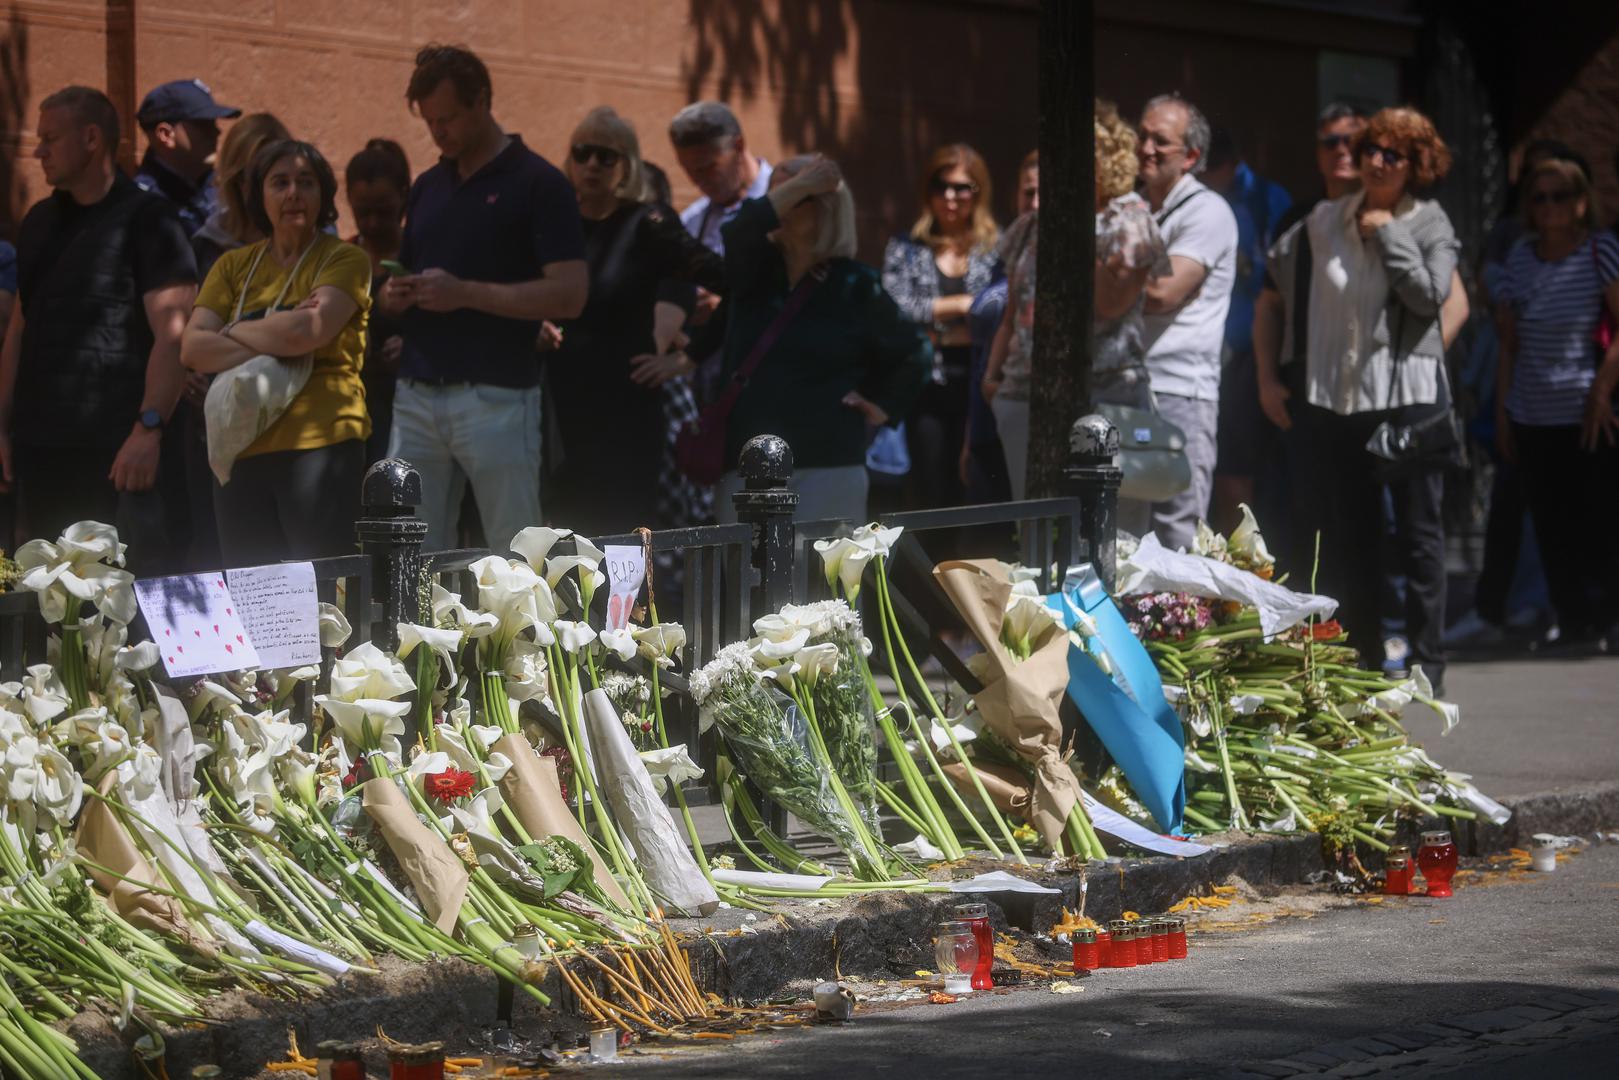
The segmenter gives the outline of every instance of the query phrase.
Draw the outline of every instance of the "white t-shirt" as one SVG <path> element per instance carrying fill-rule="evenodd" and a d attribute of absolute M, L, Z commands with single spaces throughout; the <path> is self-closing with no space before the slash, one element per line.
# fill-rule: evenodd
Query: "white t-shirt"
<path fill-rule="evenodd" d="M 723 256 L 724 246 L 721 228 L 734 218 L 744 200 L 762 197 L 767 193 L 772 166 L 761 157 L 757 176 L 742 198 L 726 207 L 711 209 L 712 203 L 708 196 L 701 196 L 686 208 L 680 215 L 682 223 L 690 235 L 699 240 L 705 247 Z"/>
<path fill-rule="evenodd" d="M 1193 259 L 1209 271 L 1196 294 L 1175 312 L 1145 315 L 1146 364 L 1153 392 L 1208 401 L 1218 401 L 1224 328 L 1235 277 L 1238 231 L 1235 216 L 1226 200 L 1187 174 L 1176 183 L 1155 215 L 1169 255 Z"/>

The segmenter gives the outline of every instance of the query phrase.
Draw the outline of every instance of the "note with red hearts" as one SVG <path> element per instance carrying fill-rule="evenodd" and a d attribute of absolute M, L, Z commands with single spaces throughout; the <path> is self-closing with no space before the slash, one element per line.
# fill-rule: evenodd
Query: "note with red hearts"
<path fill-rule="evenodd" d="M 153 639 L 161 644 L 164 667 L 170 677 L 183 677 L 262 667 L 251 636 L 238 614 L 224 574 L 211 573 L 138 580 L 135 584 L 137 599 Z"/>

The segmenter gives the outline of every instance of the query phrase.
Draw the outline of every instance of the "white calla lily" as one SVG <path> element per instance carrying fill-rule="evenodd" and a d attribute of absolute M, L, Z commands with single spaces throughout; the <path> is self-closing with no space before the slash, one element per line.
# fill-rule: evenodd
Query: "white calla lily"
<path fill-rule="evenodd" d="M 486 774 L 492 784 L 498 784 L 515 764 L 508 756 L 501 752 L 496 751 L 490 753 L 483 763 Z"/>
<path fill-rule="evenodd" d="M 317 617 L 319 640 L 322 647 L 331 648 L 339 648 L 346 644 L 352 635 L 352 628 L 343 612 L 335 605 L 325 602 L 319 602 L 317 606 Z"/>
<path fill-rule="evenodd" d="M 54 666 L 50 664 L 34 664 L 27 669 L 27 675 L 21 680 L 0 685 L 0 697 L 7 705 L 29 717 L 36 727 L 42 727 L 70 708 L 71 700 Z"/>
<path fill-rule="evenodd" d="M 1254 514 L 1247 504 L 1238 504 L 1242 514 L 1242 520 L 1236 529 L 1229 536 L 1226 546 L 1230 553 L 1258 566 L 1273 566 L 1275 561 L 1267 549 Z"/>
<path fill-rule="evenodd" d="M 30 735 L 12 741 L 5 754 L 6 792 L 9 800 L 18 806 L 29 805 L 36 813 L 58 825 L 65 826 L 71 824 L 82 803 L 83 782 L 69 760 L 54 747 Z"/>
<path fill-rule="evenodd" d="M 631 628 L 631 633 L 642 656 L 661 667 L 670 667 L 687 641 L 687 634 L 680 623 L 657 623 L 652 626 Z"/>
<path fill-rule="evenodd" d="M 635 657 L 638 649 L 637 644 L 631 632 L 627 629 L 609 629 L 601 631 L 596 640 L 605 650 L 618 656 L 620 660 L 627 661 Z"/>
<path fill-rule="evenodd" d="M 468 569 L 476 576 L 479 592 L 479 606 L 497 619 L 500 627 L 498 636 L 509 638 L 522 630 L 548 620 L 541 608 L 542 598 L 549 603 L 554 619 L 554 602 L 544 580 L 524 563 L 491 555 L 473 563 Z"/>
<path fill-rule="evenodd" d="M 397 625 L 399 644 L 396 653 L 401 660 L 408 659 L 418 646 L 429 648 L 438 659 L 441 667 L 453 678 L 455 671 L 455 657 L 461 646 L 462 632 L 458 629 L 443 629 L 400 621 Z"/>
<path fill-rule="evenodd" d="M 839 582 L 843 583 L 846 593 L 852 597 L 858 590 L 865 563 L 871 559 L 873 552 L 863 547 L 852 538 L 841 537 L 835 539 L 816 541 L 813 546 L 823 563 L 823 570 L 828 586 L 835 589 Z M 858 556 L 858 560 L 849 572 L 853 577 L 852 586 L 845 573 L 845 564 Z"/>
<path fill-rule="evenodd" d="M 566 652 L 575 653 L 589 645 L 597 636 L 595 631 L 587 623 L 564 620 L 557 620 L 552 625 L 558 642 Z"/>
<path fill-rule="evenodd" d="M 660 796 L 664 795 L 670 786 L 679 787 L 689 781 L 702 778 L 705 771 L 691 759 L 686 744 L 677 744 L 672 746 L 640 752 L 640 757 L 650 777 L 654 791 Z"/>
<path fill-rule="evenodd" d="M 1058 625 L 1055 614 L 1039 597 L 1014 594 L 1009 599 L 1003 623 L 1002 636 L 1009 646 L 1017 646 L 1031 650 L 1044 640 L 1046 634 Z"/>
<path fill-rule="evenodd" d="M 549 703 L 549 681 L 545 653 L 539 644 L 519 639 L 514 642 L 502 670 L 503 682 L 506 695 L 520 706 L 522 702 L 533 700 Z M 500 731 L 499 727 L 491 727 L 492 731 Z"/>
<path fill-rule="evenodd" d="M 872 552 L 874 556 L 887 557 L 904 532 L 903 527 L 884 527 L 880 523 L 875 522 L 855 528 L 851 537 L 854 541 Z"/>
<path fill-rule="evenodd" d="M 786 637 L 774 639 L 763 637 L 754 639 L 750 644 L 756 658 L 763 666 L 794 655 L 806 647 L 811 636 L 808 629 L 798 628 Z"/>
<path fill-rule="evenodd" d="M 537 572 L 543 572 L 548 553 L 560 539 L 573 535 L 571 530 L 550 528 L 541 526 L 532 526 L 519 531 L 510 542 L 510 550 L 519 555 Z"/>
<path fill-rule="evenodd" d="M 314 701 L 331 719 L 339 735 L 352 756 L 360 752 L 386 748 L 383 744 L 388 740 L 397 740 L 404 732 L 404 717 L 411 708 L 409 703 L 383 699 L 363 699 L 348 701 L 336 699 L 329 695 L 318 695 Z"/>
<path fill-rule="evenodd" d="M 330 681 L 331 689 L 329 697 L 344 701 L 354 701 L 362 699 L 393 699 L 415 690 L 415 684 L 404 667 L 397 658 L 367 641 L 334 662 Z"/>
<path fill-rule="evenodd" d="M 117 668 L 123 671 L 139 672 L 152 668 L 159 662 L 161 655 L 159 647 L 153 641 L 144 641 L 132 646 L 125 646 L 117 650 L 114 661 Z"/>
<path fill-rule="evenodd" d="M 425 775 L 444 772 L 451 767 L 452 762 L 449 753 L 442 751 L 435 751 L 417 754 L 407 767 L 407 775 L 411 783 L 419 784 Z"/>
<path fill-rule="evenodd" d="M 430 606 L 434 626 L 446 630 L 459 630 L 473 640 L 496 632 L 500 625 L 499 619 L 491 613 L 472 610 L 462 603 L 460 595 L 447 590 L 435 582 L 432 587 Z"/>
<path fill-rule="evenodd" d="M 21 572 L 17 587 L 36 593 L 42 616 L 50 623 L 77 623 L 80 604 L 89 601 L 109 620 L 125 626 L 135 617 L 137 606 L 133 588 L 134 576 L 122 568 L 125 546 L 118 541 L 116 529 L 98 522 L 82 521 L 70 526 L 56 542 L 33 540 L 20 546 L 14 558 Z"/>
<path fill-rule="evenodd" d="M 807 646 L 797 651 L 793 658 L 800 670 L 800 678 L 812 685 L 825 675 L 830 675 L 836 671 L 839 658 L 839 649 L 835 643 L 828 642 Z"/>

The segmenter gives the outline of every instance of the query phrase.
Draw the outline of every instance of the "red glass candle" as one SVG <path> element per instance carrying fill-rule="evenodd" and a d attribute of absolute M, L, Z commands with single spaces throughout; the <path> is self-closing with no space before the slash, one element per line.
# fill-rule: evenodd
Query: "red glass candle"
<path fill-rule="evenodd" d="M 1112 954 L 1114 968 L 1134 968 L 1138 963 L 1138 955 L 1134 928 L 1129 922 L 1115 921 L 1111 926 L 1113 943 Z"/>
<path fill-rule="evenodd" d="M 1106 927 L 1096 929 L 1097 955 L 1099 967 L 1106 968 L 1114 966 L 1112 955 L 1112 935 Z"/>
<path fill-rule="evenodd" d="M 1458 852 L 1448 831 L 1423 832 L 1417 859 L 1427 885 L 1426 894 L 1431 897 L 1447 898 L 1453 895 L 1450 883 L 1458 864 Z"/>
<path fill-rule="evenodd" d="M 1174 916 L 1169 919 L 1170 924 L 1168 938 L 1168 957 L 1172 960 L 1185 960 L 1188 955 L 1188 947 L 1184 917 Z"/>
<path fill-rule="evenodd" d="M 1166 919 L 1154 919 L 1151 925 L 1153 956 L 1154 962 L 1165 962 L 1169 960 L 1168 949 L 1169 925 Z"/>
<path fill-rule="evenodd" d="M 992 972 L 994 956 L 993 933 L 988 915 L 987 905 L 980 903 L 959 904 L 955 909 L 955 919 L 969 924 L 978 943 L 979 953 L 977 964 L 972 974 L 971 986 L 973 990 L 983 990 L 993 988 Z"/>
<path fill-rule="evenodd" d="M 1138 965 L 1149 965 L 1155 962 L 1154 950 L 1150 924 L 1145 922 L 1137 922 L 1135 926 Z"/>
<path fill-rule="evenodd" d="M 1098 950 L 1098 932 L 1089 928 L 1081 928 L 1072 932 L 1073 952 L 1073 967 L 1076 973 L 1082 970 L 1097 970 L 1100 965 Z"/>
<path fill-rule="evenodd" d="M 400 1045 L 390 1049 L 390 1080 L 444 1080 L 444 1051 L 442 1042 L 431 1042 L 417 1045 Z"/>
<path fill-rule="evenodd" d="M 1385 876 L 1384 891 L 1385 895 L 1407 896 L 1410 891 L 1412 872 L 1408 858 L 1398 856 L 1387 859 L 1385 863 Z"/>
<path fill-rule="evenodd" d="M 318 1076 L 323 1080 L 367 1080 L 362 1052 L 357 1044 L 336 1040 L 328 1040 L 318 1044 L 316 1053 Z"/>

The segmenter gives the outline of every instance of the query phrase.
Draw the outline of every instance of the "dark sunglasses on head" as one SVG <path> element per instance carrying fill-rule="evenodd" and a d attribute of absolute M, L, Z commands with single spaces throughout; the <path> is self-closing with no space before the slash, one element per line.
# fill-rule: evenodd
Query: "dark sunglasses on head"
<path fill-rule="evenodd" d="M 1336 150 L 1352 145 L 1355 136 L 1340 134 L 1320 136 L 1317 141 L 1321 147 L 1330 150 Z"/>
<path fill-rule="evenodd" d="M 964 199 L 974 197 L 978 192 L 978 186 L 974 183 L 957 183 L 946 181 L 942 179 L 934 179 L 930 185 L 930 192 L 935 195 L 954 195 L 959 198 Z"/>
<path fill-rule="evenodd" d="M 1533 206 L 1562 205 L 1572 200 L 1576 197 L 1574 192 L 1568 189 L 1559 189 L 1550 191 L 1542 190 L 1534 192 L 1529 200 Z"/>
<path fill-rule="evenodd" d="M 1380 159 L 1387 167 L 1397 167 L 1408 160 L 1407 155 L 1391 148 L 1376 144 L 1366 144 L 1361 147 L 1359 155 L 1363 158 L 1371 158 Z"/>
<path fill-rule="evenodd" d="M 574 163 L 582 165 L 587 164 L 593 156 L 604 168 L 612 168 L 619 162 L 622 156 L 620 152 L 611 148 L 594 144 L 578 144 L 571 147 L 571 156 Z"/>

